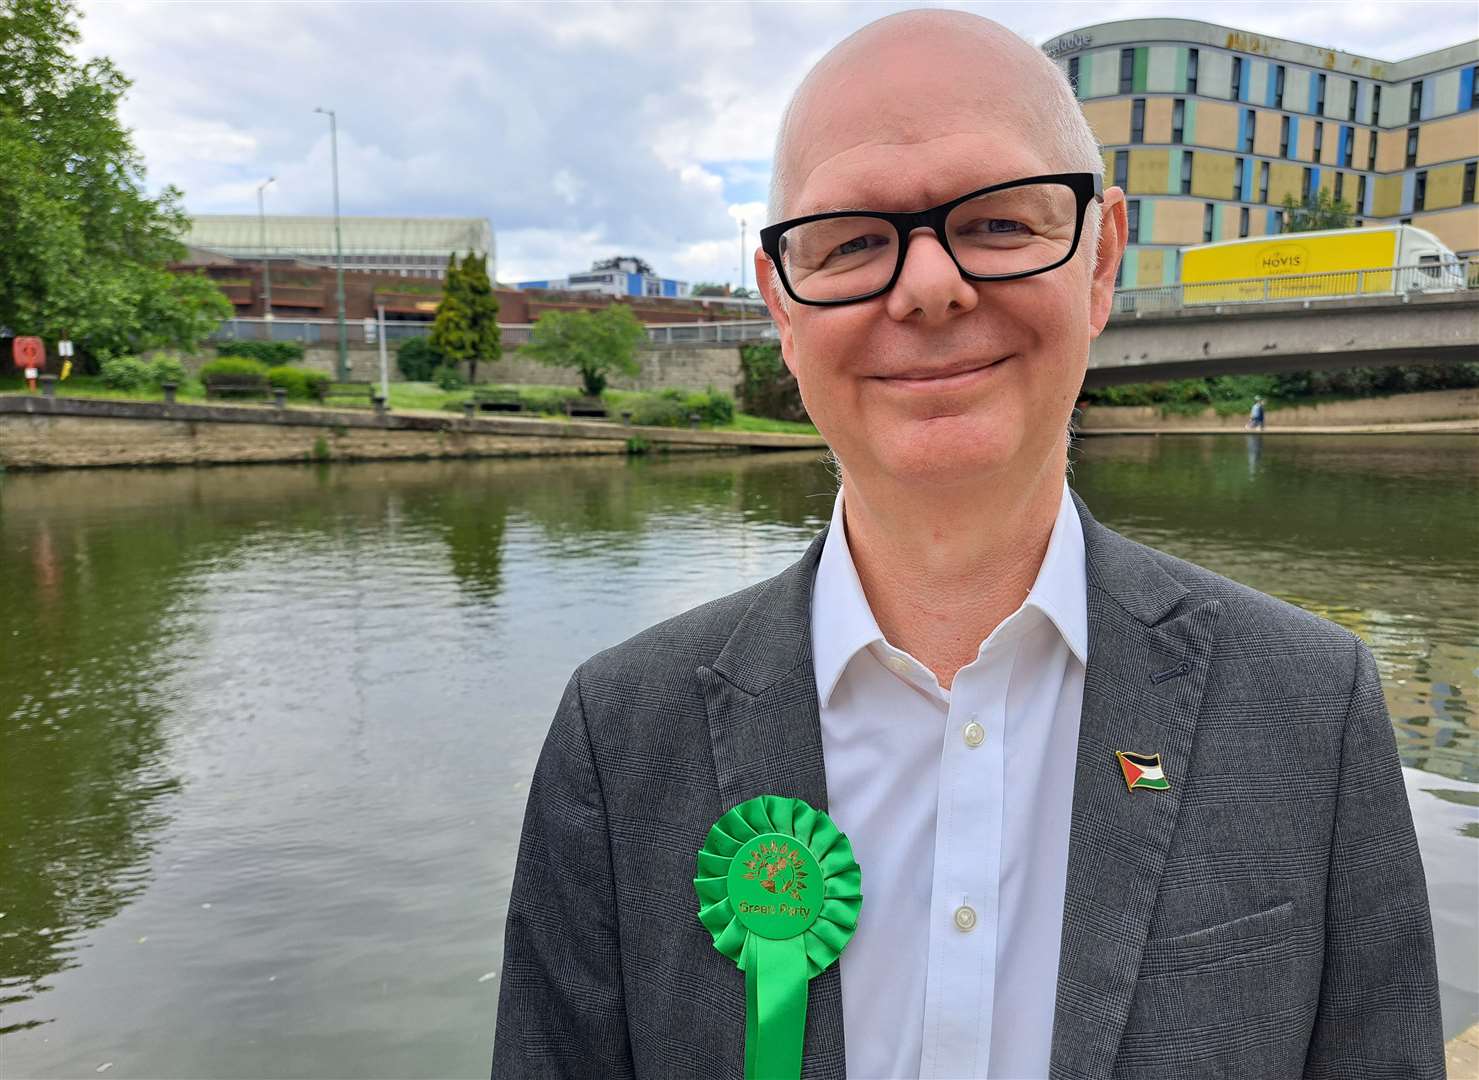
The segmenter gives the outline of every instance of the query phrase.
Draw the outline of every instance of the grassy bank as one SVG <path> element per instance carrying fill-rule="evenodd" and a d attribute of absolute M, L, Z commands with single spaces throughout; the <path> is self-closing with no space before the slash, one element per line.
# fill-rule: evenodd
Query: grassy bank
<path fill-rule="evenodd" d="M 703 414 L 705 410 L 693 403 L 707 395 L 670 396 L 610 390 L 602 397 L 614 417 L 627 410 L 634 413 L 634 422 L 668 420 L 667 426 L 686 426 L 690 408 Z M 473 398 L 473 388 L 445 390 L 430 382 L 393 382 L 389 385 L 391 410 L 461 411 L 463 403 Z M 137 401 L 163 401 L 163 393 L 157 389 L 121 390 L 105 386 L 99 376 L 74 375 L 56 385 L 58 396 Z M 562 401 L 580 393 L 567 387 L 529 386 L 478 387 L 483 390 L 496 389 L 517 393 L 526 405 L 527 415 L 565 419 Z M 766 419 L 731 410 L 727 422 L 701 422 L 700 426 L 708 430 L 816 435 L 811 424 Z M 180 385 L 176 396 L 178 401 L 205 402 L 204 386 L 192 377 Z M 0 374 L 0 394 L 30 394 L 22 377 Z M 319 408 L 317 402 L 288 399 L 288 408 Z M 340 397 L 332 402 L 334 408 L 356 406 Z"/>

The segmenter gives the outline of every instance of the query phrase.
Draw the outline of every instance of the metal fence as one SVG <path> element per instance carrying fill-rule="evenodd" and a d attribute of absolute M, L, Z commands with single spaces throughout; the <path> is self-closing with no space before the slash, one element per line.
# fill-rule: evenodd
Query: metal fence
<path fill-rule="evenodd" d="M 1394 267 L 1167 285 L 1116 291 L 1113 312 L 1136 315 L 1220 306 L 1339 299 L 1367 296 L 1407 296 L 1415 294 L 1444 294 L 1479 289 L 1479 260 L 1466 258 Z"/>
<path fill-rule="evenodd" d="M 333 348 L 338 342 L 337 321 L 333 319 L 300 319 L 241 317 L 225 321 L 211 337 L 212 341 L 290 341 Z M 649 339 L 655 344 L 735 343 L 776 338 L 776 330 L 769 318 L 719 322 L 660 324 L 646 325 Z M 388 321 L 385 325 L 386 342 L 394 344 L 408 339 L 429 336 L 432 324 Z M 375 320 L 346 320 L 348 343 L 353 346 L 368 346 L 377 343 Z M 529 340 L 533 324 L 504 324 L 500 326 L 502 344 L 506 346 L 523 344 Z"/>

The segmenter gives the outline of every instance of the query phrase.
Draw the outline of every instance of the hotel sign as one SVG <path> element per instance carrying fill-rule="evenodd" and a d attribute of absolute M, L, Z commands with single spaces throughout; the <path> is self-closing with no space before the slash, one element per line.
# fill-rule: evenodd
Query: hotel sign
<path fill-rule="evenodd" d="M 1092 34 L 1080 33 L 1071 33 L 1060 37 L 1044 45 L 1043 49 L 1050 59 L 1055 60 L 1068 53 L 1080 51 L 1091 46 L 1093 42 Z"/>

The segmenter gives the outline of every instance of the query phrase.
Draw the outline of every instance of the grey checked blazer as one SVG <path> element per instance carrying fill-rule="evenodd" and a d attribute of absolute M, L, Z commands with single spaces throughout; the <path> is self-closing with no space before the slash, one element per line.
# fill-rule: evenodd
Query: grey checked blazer
<path fill-rule="evenodd" d="M 1378 675 L 1370 651 L 1351 633 L 1309 613 L 1123 537 L 1097 522 L 1074 493 L 1086 544 L 1089 647 L 1073 798 L 1065 910 L 1051 1052 L 1053 1080 L 1112 1080 L 1442 1078 L 1444 1062 L 1434 951 L 1425 882 Z M 800 798 L 824 809 L 827 795 L 810 640 L 810 593 L 822 535 L 797 563 L 774 578 L 666 621 L 582 664 L 566 689 L 532 780 L 509 911 L 493 1061 L 495 1080 L 535 1077 L 739 1078 L 743 1074 L 744 977 L 715 948 L 696 916 L 695 859 L 709 827 L 727 808 L 764 792 Z M 810 983 L 803 1076 L 840 1079 L 846 1071 L 839 966 Z M 1128 792 L 1114 750 L 1160 752 L 1171 790 Z"/>

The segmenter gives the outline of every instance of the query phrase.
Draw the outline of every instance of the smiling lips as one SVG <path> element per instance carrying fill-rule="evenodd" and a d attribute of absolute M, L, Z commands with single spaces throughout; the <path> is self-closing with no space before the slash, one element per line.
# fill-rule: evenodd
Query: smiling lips
<path fill-rule="evenodd" d="M 968 387 L 987 378 L 1009 358 L 1001 358 L 992 361 L 982 362 L 973 360 L 945 366 L 938 369 L 918 369 L 890 376 L 877 376 L 878 380 L 885 385 L 904 390 L 931 392 L 953 391 Z"/>

